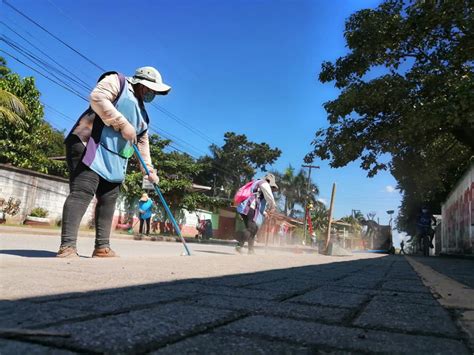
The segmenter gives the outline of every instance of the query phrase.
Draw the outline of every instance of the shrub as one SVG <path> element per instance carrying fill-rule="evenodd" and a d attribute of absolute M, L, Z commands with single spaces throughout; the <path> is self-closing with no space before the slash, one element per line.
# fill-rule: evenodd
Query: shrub
<path fill-rule="evenodd" d="M 47 210 L 40 207 L 37 207 L 33 209 L 29 215 L 33 217 L 39 217 L 43 218 L 47 217 L 48 213 L 48 211 Z"/>
<path fill-rule="evenodd" d="M 9 215 L 14 216 L 18 213 L 20 209 L 19 207 L 21 203 L 21 201 L 17 199 L 16 200 L 12 197 L 11 196 L 5 204 L 5 198 L 0 197 L 0 212 L 2 212 Z"/>

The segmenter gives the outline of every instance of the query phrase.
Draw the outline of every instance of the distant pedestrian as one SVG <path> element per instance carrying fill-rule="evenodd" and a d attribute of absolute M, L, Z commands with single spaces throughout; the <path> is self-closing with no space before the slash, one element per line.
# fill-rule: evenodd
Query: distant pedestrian
<path fill-rule="evenodd" d="M 254 254 L 254 247 L 255 237 L 261 224 L 262 224 L 266 215 L 266 210 L 271 211 L 275 210 L 276 205 L 272 191 L 278 190 L 274 174 L 268 173 L 263 179 L 259 179 L 254 182 L 252 186 L 252 194 L 237 206 L 237 211 L 243 219 L 245 226 L 245 228 L 241 236 L 239 236 L 238 245 L 235 250 L 240 253 L 246 241 L 248 242 L 248 254 Z"/>
<path fill-rule="evenodd" d="M 399 252 L 400 256 L 402 254 L 406 255 L 405 251 L 404 250 L 404 244 L 405 244 L 403 240 L 402 240 L 400 244 L 400 254 Z"/>
<path fill-rule="evenodd" d="M 151 224 L 151 228 L 153 233 L 155 233 L 159 232 L 159 227 L 160 219 L 158 213 L 156 213 L 152 215 Z"/>
<path fill-rule="evenodd" d="M 62 220 L 61 243 L 57 257 L 70 257 L 78 255 L 76 245 L 79 226 L 92 198 L 96 195 L 97 201 L 94 215 L 96 231 L 95 247 L 92 257 L 115 257 L 115 253 L 110 247 L 110 231 L 120 186 L 125 178 L 128 159 L 134 154 L 132 144 L 138 143 L 138 148 L 149 170 L 148 180 L 155 183 L 159 180 L 153 168 L 150 156 L 148 135 L 149 119 L 144 104 L 151 102 L 156 95 L 165 95 L 170 91 L 170 87 L 162 82 L 161 74 L 153 67 L 138 68 L 132 78 L 126 78 L 118 72 L 108 72 L 103 74 L 90 95 L 90 106 L 80 117 L 65 140 L 66 156 L 70 179 L 70 192 L 64 204 Z"/>
<path fill-rule="evenodd" d="M 148 194 L 144 193 L 143 193 L 139 202 L 139 222 L 140 220 L 139 229 L 139 233 L 143 235 L 143 228 L 145 223 L 146 225 L 146 229 L 145 233 L 148 237 L 149 236 L 150 230 L 150 224 L 153 204 L 152 200 L 148 197 Z"/>

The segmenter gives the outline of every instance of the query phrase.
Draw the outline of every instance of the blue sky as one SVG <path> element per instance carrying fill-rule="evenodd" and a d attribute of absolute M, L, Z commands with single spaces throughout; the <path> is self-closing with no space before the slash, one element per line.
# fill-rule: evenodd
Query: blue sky
<path fill-rule="evenodd" d="M 168 96 L 154 101 L 192 127 L 192 131 L 151 106 L 149 111 L 154 127 L 180 138 L 173 145 L 197 157 L 207 153 L 210 141 L 222 145 L 224 132 L 229 131 L 247 135 L 251 141 L 267 143 L 282 150 L 283 154 L 271 168 L 282 171 L 290 164 L 299 169 L 317 129 L 328 125 L 322 103 L 337 97 L 338 91 L 330 84 L 321 84 L 316 80 L 323 60 L 333 61 L 347 52 L 343 36 L 345 20 L 358 9 L 378 6 L 379 0 L 240 0 L 130 1 L 80 0 L 76 1 L 46 0 L 9 0 L 13 5 L 103 68 L 131 75 L 138 66 L 151 65 L 159 69 L 164 79 L 173 89 Z M 341 169 L 330 169 L 327 162 L 315 161 L 322 169 L 313 170 L 312 179 L 320 188 L 320 198 L 329 201 L 333 181 L 337 184 L 335 218 L 350 214 L 352 209 L 360 209 L 363 213 L 376 212 L 382 223 L 388 223 L 387 210 L 398 208 L 400 199 L 394 178 L 386 171 L 369 180 L 357 161 Z M 99 69 L 45 33 L 5 5 L 1 3 L 2 20 L 85 81 L 91 88 L 101 73 Z M 46 107 L 46 118 L 57 128 L 69 130 L 72 122 L 85 108 L 85 102 L 6 56 L 10 67 L 23 76 L 35 76 Z M 3 34 L 23 45 L 28 45 L 1 24 Z M 2 43 L 2 48 L 22 59 L 21 55 Z M 65 118 L 53 110 L 59 111 L 72 118 Z"/>

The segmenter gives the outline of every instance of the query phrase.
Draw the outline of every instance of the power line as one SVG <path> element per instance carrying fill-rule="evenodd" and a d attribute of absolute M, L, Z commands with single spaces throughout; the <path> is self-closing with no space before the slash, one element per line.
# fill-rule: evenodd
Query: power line
<path fill-rule="evenodd" d="M 15 26 L 16 30 L 22 30 L 25 35 L 28 35 L 33 42 L 39 45 L 41 44 L 47 51 L 48 47 L 42 39 L 40 38 L 39 33 L 35 34 L 31 31 L 37 27 L 30 27 L 30 30 L 29 30 L 22 26 L 16 18 L 12 18 L 11 14 L 15 15 L 15 13 L 9 14 L 11 13 L 5 12 L 5 18 L 9 21 L 11 26 Z M 95 81 L 96 76 L 92 77 L 89 71 L 85 72 L 82 70 L 82 66 L 76 66 L 75 68 L 78 72 L 81 77 L 87 77 Z M 59 54 L 57 51 L 54 51 L 54 55 L 58 58 Z M 63 58 L 61 61 L 68 62 L 68 60 Z"/>
<path fill-rule="evenodd" d="M 100 70 L 104 72 L 106 71 L 106 70 L 94 62 L 77 50 L 49 31 L 37 22 L 15 7 L 6 0 L 2 0 L 5 4 L 16 12 L 23 17 L 34 24 L 52 37 L 54 38 L 74 52 L 80 56 L 88 62 Z"/>
<path fill-rule="evenodd" d="M 8 29 L 26 42 L 41 53 L 72 76 L 76 79 L 82 84 L 84 88 L 88 90 L 90 89 L 88 84 L 78 76 L 76 75 L 65 67 L 60 63 L 46 53 L 33 43 L 27 39 L 4 22 L 0 20 L 0 23 Z"/>
<path fill-rule="evenodd" d="M 5 51 L 1 50 L 5 54 L 39 74 L 49 80 L 67 90 L 86 101 L 88 101 L 87 99 L 77 92 L 48 70 L 45 66 L 51 67 L 51 65 L 40 60 L 29 52 L 30 60 L 35 61 L 36 64 L 40 66 L 50 74 L 57 78 L 62 83 L 59 83 L 38 70 L 25 63 L 16 57 Z M 157 109 L 190 130 L 197 135 L 206 140 L 211 144 L 215 144 L 201 131 L 193 127 L 180 118 L 163 107 L 153 104 Z M 101 70 L 106 71 L 84 55 L 51 33 L 46 29 L 35 21 L 5 1 L 9 7 L 13 8 L 18 13 L 62 43 L 88 61 L 92 63 Z M 238 176 L 220 167 L 214 161 L 213 165 L 216 169 L 221 171 L 230 176 L 237 177 Z M 173 146 L 171 146 L 175 149 L 196 159 L 197 158 L 186 152 Z M 21 51 L 22 48 L 15 48 L 18 50 L 24 55 Z M 44 65 L 38 64 L 38 60 Z"/>
<path fill-rule="evenodd" d="M 55 113 L 60 115 L 69 121 L 73 123 L 77 122 L 74 119 L 67 115 L 59 111 L 53 107 L 43 102 L 42 103 L 43 107 L 44 106 Z"/>
<path fill-rule="evenodd" d="M 81 31 L 83 31 L 87 33 L 91 36 L 95 38 L 97 37 L 95 36 L 81 23 L 68 15 L 58 6 L 51 0 L 47 0 L 53 7 L 65 17 L 69 20 L 75 22 L 81 27 Z"/>
<path fill-rule="evenodd" d="M 204 133 L 198 129 L 192 126 L 175 114 L 172 113 L 163 107 L 157 104 L 153 103 L 152 102 L 152 106 L 153 106 L 158 110 L 163 113 L 189 130 L 201 138 L 207 141 L 209 143 L 218 145 L 213 141 Z"/>
<path fill-rule="evenodd" d="M 7 45 L 20 54 L 51 75 L 63 84 L 69 87 L 70 89 L 75 91 L 80 94 L 77 89 L 72 88 L 69 83 L 60 78 L 53 73 L 52 70 L 68 78 L 68 76 L 59 70 L 35 55 L 35 54 L 31 52 L 23 46 L 15 42 L 3 34 L 0 38 L 0 40 L 4 41 Z"/>
<path fill-rule="evenodd" d="M 29 58 L 32 62 L 62 83 L 82 95 L 77 89 L 73 89 L 70 84 L 59 77 L 53 72 L 55 72 L 67 78 L 65 79 L 71 81 L 78 83 L 72 79 L 66 74 L 65 74 L 59 70 L 35 55 L 24 47 L 13 41 L 6 36 L 2 36 L 0 39 L 13 49 L 25 57 Z M 88 90 L 87 86 L 85 89 Z M 81 87 L 84 89 L 84 86 Z"/>
<path fill-rule="evenodd" d="M 55 68 L 34 56 L 33 54 L 20 45 L 16 44 L 13 40 L 7 38 L 3 38 L 4 41 L 14 49 L 18 51 L 22 54 L 29 57 L 30 59 L 45 70 L 51 75 L 53 75 L 56 79 L 60 81 L 65 85 L 69 87 L 72 93 L 72 89 L 65 83 L 53 73 L 49 72 L 46 66 L 54 70 Z M 191 156 L 196 159 L 197 158 L 182 150 L 176 147 L 172 146 L 175 149 L 183 153 Z M 12 31 L 19 36 L 24 39 L 24 37 L 20 35 L 14 30 Z M 71 118 L 63 114 L 62 115 L 74 122 Z M 52 109 L 61 114 L 61 113 L 50 106 L 48 106 Z M 2 22 L 6 27 L 10 29 L 9 26 Z M 38 71 L 37 72 L 47 78 L 46 76 Z M 71 80 L 72 80 L 70 76 L 66 76 Z M 26 64 L 20 61 L 23 64 L 27 66 Z M 31 69 L 35 69 L 33 68 L 28 66 Z M 13 58 L 15 59 L 19 61 L 17 58 Z M 87 86 L 86 89 L 90 89 Z M 28 41 L 30 44 L 32 43 Z M 49 57 L 49 55 L 48 58 L 53 59 Z M 56 62 L 56 64 L 60 64 Z M 48 79 L 53 80 L 49 78 L 48 78 Z M 58 84 L 57 82 L 54 83 Z M 172 139 L 169 140 L 173 141 Z"/>
<path fill-rule="evenodd" d="M 156 128 L 156 126 L 152 126 L 151 122 L 149 123 L 150 127 L 151 127 L 160 134 L 176 143 L 178 143 L 183 146 L 184 145 L 186 145 L 196 152 L 201 154 L 206 155 L 207 153 L 188 142 L 165 130 L 161 128 Z"/>
<path fill-rule="evenodd" d="M 48 80 L 60 86 L 66 90 L 72 93 L 85 101 L 89 101 L 87 99 L 68 87 L 59 83 L 53 79 L 52 79 L 43 73 L 27 64 L 13 55 L 8 52 L 7 52 L 0 48 L 0 52 L 2 52 L 11 58 L 27 67 Z"/>
<path fill-rule="evenodd" d="M 55 35 L 48 30 L 23 12 L 12 5 L 6 0 L 4 0 L 5 4 L 11 8 L 16 12 L 41 29 L 77 54 L 99 69 L 105 72 L 105 69 L 95 62 L 90 59 L 89 58 Z M 163 107 L 156 104 L 151 104 L 156 108 L 163 113 L 183 126 L 201 138 L 212 144 L 218 145 L 214 142 L 203 132 L 189 124 L 178 116 Z"/>

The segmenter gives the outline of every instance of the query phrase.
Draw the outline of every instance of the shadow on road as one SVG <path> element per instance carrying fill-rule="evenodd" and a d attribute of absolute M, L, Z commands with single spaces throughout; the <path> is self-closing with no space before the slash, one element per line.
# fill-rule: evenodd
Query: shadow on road
<path fill-rule="evenodd" d="M 264 354 L 287 353 L 309 354 L 320 352 L 405 353 L 445 353 L 470 354 L 463 338 L 450 316 L 438 303 L 404 258 L 393 256 L 379 258 L 345 261 L 214 277 L 170 281 L 85 292 L 67 293 L 14 300 L 0 300 L 0 353 L 17 355 L 20 344 L 25 353 L 52 353 L 65 350 L 82 353 L 150 353 L 154 354 L 215 353 L 259 353 Z M 25 253 L 29 256 L 41 254 L 50 256 L 51 252 L 11 250 L 3 252 Z M 70 277 L 79 277 L 71 272 Z M 10 330 L 2 333 L 1 328 Z"/>
<path fill-rule="evenodd" d="M 6 254 L 24 257 L 39 258 L 57 257 L 55 252 L 53 252 L 45 250 L 27 250 L 19 249 L 17 250 L 0 250 L 0 254 Z"/>

